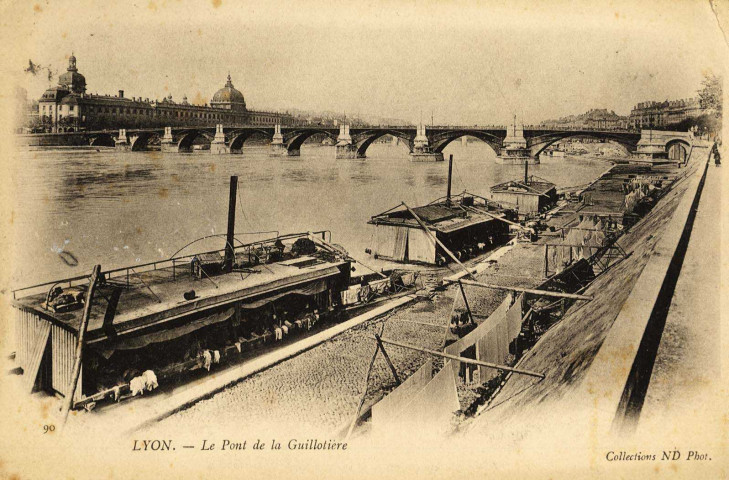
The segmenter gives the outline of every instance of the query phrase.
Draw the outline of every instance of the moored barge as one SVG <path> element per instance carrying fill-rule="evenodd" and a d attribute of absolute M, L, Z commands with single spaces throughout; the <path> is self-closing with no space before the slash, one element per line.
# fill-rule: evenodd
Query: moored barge
<path fill-rule="evenodd" d="M 454 255 L 459 261 L 468 259 L 503 243 L 509 239 L 509 225 L 514 225 L 518 215 L 515 210 L 503 207 L 498 203 L 465 191 L 461 194 L 451 196 L 452 154 L 449 159 L 449 170 L 446 196 L 436 200 L 426 205 L 410 208 L 404 203 L 389 210 L 371 217 L 368 223 L 373 226 L 372 243 L 367 252 L 375 257 L 398 262 L 427 264 L 441 266 L 451 260 L 450 255 Z"/>
<path fill-rule="evenodd" d="M 351 260 L 346 253 L 330 244 L 331 234 L 325 231 L 282 235 L 262 241 L 234 246 L 235 179 L 231 178 L 231 198 L 226 249 L 175 257 L 168 260 L 100 272 L 91 283 L 88 276 L 73 277 L 15 290 L 13 304 L 15 315 L 15 361 L 27 392 L 39 390 L 67 399 L 73 391 L 72 407 L 91 406 L 102 399 L 141 394 L 157 387 L 158 383 L 193 370 L 209 370 L 226 359 L 284 339 L 295 332 L 310 330 L 317 322 L 333 319 L 342 307 L 342 294 L 350 285 Z M 79 361 L 81 371 L 74 373 L 74 364 Z"/>

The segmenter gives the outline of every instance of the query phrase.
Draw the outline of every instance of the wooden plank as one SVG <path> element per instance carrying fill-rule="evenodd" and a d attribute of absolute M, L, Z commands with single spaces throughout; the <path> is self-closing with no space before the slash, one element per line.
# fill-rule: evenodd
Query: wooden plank
<path fill-rule="evenodd" d="M 393 364 L 382 343 L 380 336 L 376 334 L 375 337 L 380 350 L 381 350 L 384 357 L 392 373 L 394 378 L 397 385 L 400 385 L 401 383 L 400 379 Z"/>
<path fill-rule="evenodd" d="M 546 296 L 588 301 L 592 300 L 594 297 L 583 295 L 535 289 L 511 286 L 505 286 L 473 281 L 467 280 L 460 280 L 464 284 L 486 288 L 515 291 L 529 293 L 542 296 Z"/>
<path fill-rule="evenodd" d="M 36 333 L 29 358 L 28 357 L 27 369 L 24 369 L 23 383 L 24 389 L 29 393 L 31 393 L 39 370 L 40 365 L 48 340 L 51 324 L 48 322 L 42 321 L 38 328 L 38 333 Z"/>
<path fill-rule="evenodd" d="M 64 399 L 61 418 L 64 425 L 73 404 L 76 390 L 80 374 L 84 343 L 84 338 L 87 328 L 93 299 L 93 295 L 97 285 L 101 269 L 100 265 L 96 265 L 93 269 L 89 282 L 89 286 L 86 295 L 83 314 L 78 334 L 78 339 L 72 373 L 67 395 Z"/>
<path fill-rule="evenodd" d="M 381 338 L 381 342 L 417 351 L 457 361 L 464 363 L 508 371 L 514 373 L 522 374 L 539 378 L 546 378 L 543 374 L 526 370 L 511 367 L 472 359 L 449 354 L 398 342 L 392 340 Z"/>

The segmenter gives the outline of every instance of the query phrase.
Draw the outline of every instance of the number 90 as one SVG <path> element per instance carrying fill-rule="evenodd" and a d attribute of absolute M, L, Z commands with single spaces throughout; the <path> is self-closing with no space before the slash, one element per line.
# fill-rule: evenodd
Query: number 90
<path fill-rule="evenodd" d="M 51 424 L 49 425 L 43 425 L 43 434 L 56 431 L 55 430 L 55 425 Z"/>

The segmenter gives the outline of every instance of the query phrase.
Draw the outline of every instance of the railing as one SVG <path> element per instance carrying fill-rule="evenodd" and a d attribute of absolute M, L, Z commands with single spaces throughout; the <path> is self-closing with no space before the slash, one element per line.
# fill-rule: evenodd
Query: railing
<path fill-rule="evenodd" d="M 130 276 L 137 276 L 141 273 L 168 268 L 172 268 L 172 279 L 176 277 L 177 266 L 182 262 L 186 264 L 196 256 L 216 253 L 220 254 L 225 252 L 224 248 L 175 257 L 162 260 L 102 271 L 99 278 L 105 280 L 118 279 L 124 279 L 126 285 L 130 286 Z M 70 287 L 88 283 L 89 275 L 81 275 L 62 279 L 50 281 L 19 288 L 12 290 L 13 299 L 18 299 L 17 293 L 26 292 L 23 297 L 43 292 L 40 287 L 47 287 L 55 285 L 66 285 Z M 288 240 L 294 238 L 302 238 L 310 235 L 320 235 L 326 241 L 327 235 L 331 243 L 331 230 L 320 230 L 312 232 L 287 234 L 254 242 L 239 245 L 234 247 L 234 251 L 247 249 L 250 251 L 256 248 L 261 248 L 278 240 Z"/>
<path fill-rule="evenodd" d="M 523 130 L 545 130 L 599 132 L 614 133 L 640 133 L 641 129 L 635 129 L 620 127 L 557 126 L 557 125 L 542 124 L 538 125 L 522 125 Z M 425 125 L 426 131 L 441 130 L 507 130 L 513 126 L 495 125 Z M 80 130 L 69 132 L 24 133 L 19 135 L 30 136 L 36 135 L 40 136 L 85 135 L 108 134 L 113 135 L 118 133 L 119 129 L 105 129 L 103 130 Z M 417 125 L 371 125 L 367 126 L 352 126 L 357 130 L 383 130 L 416 129 Z M 282 129 L 303 128 L 331 129 L 336 130 L 339 126 L 320 124 L 296 124 L 292 125 L 282 125 Z M 188 129 L 215 128 L 210 121 L 202 120 L 198 123 L 187 125 L 171 125 L 175 129 L 181 130 Z M 273 128 L 275 124 L 235 124 L 227 125 L 223 124 L 225 128 Z M 162 130 L 164 126 L 150 127 L 126 128 L 129 133 L 143 132 L 156 132 Z"/>

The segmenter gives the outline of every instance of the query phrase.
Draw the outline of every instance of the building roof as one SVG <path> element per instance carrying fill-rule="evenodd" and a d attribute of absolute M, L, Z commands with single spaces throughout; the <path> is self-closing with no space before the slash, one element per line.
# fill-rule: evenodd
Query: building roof
<path fill-rule="evenodd" d="M 211 105 L 223 103 L 237 104 L 245 107 L 245 100 L 243 94 L 233 87 L 230 75 L 228 75 L 226 85 L 217 91 L 214 95 L 211 101 Z"/>
<path fill-rule="evenodd" d="M 51 87 L 45 91 L 39 100 L 39 102 L 50 101 L 55 101 L 68 95 L 69 91 L 62 87 Z"/>
<path fill-rule="evenodd" d="M 505 218 L 503 210 L 485 202 L 476 206 L 464 206 L 463 200 L 466 196 L 459 198 L 455 196 L 449 206 L 443 201 L 423 206 L 412 208 L 416 215 L 433 231 L 445 233 L 450 233 L 477 224 L 494 221 L 494 217 Z M 420 225 L 406 208 L 401 210 L 389 211 L 372 217 L 368 223 L 378 225 L 403 226 L 409 228 L 421 229 Z"/>
<path fill-rule="evenodd" d="M 526 182 L 522 179 L 517 180 L 513 180 L 492 186 L 490 191 L 493 193 L 510 193 L 530 195 L 546 195 L 551 190 L 556 188 L 555 184 L 543 179 L 531 175 Z"/>
<path fill-rule="evenodd" d="M 299 285 L 339 275 L 347 261 L 337 260 L 322 260 L 314 264 L 306 265 L 276 262 L 250 267 L 256 274 L 243 277 L 238 271 L 214 276 L 214 281 L 200 281 L 189 275 L 181 275 L 179 265 L 175 276 L 171 267 L 136 273 L 131 287 L 123 287 L 123 280 L 108 281 L 97 286 L 97 295 L 92 303 L 87 331 L 87 342 L 92 343 L 107 340 L 109 326 L 116 335 L 122 335 L 224 305 L 240 300 L 249 301 L 268 295 L 284 293 Z M 45 309 L 43 305 L 47 294 L 41 293 L 14 300 L 16 306 L 34 311 L 41 316 L 74 332 L 78 331 L 83 310 L 79 309 L 61 313 Z M 108 299 L 115 288 L 122 291 L 112 322 L 107 324 Z M 184 300 L 183 294 L 193 289 L 197 296 L 192 300 Z"/>
<path fill-rule="evenodd" d="M 63 86 L 75 93 L 83 93 L 86 89 L 86 84 L 85 77 L 79 73 L 76 66 L 76 57 L 72 54 L 69 58 L 69 65 L 66 72 L 59 76 L 58 82 L 59 86 Z"/>

